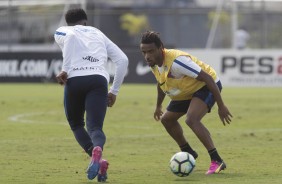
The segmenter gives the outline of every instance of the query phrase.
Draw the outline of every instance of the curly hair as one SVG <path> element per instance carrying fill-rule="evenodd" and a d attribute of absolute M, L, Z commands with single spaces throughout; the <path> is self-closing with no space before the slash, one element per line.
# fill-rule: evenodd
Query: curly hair
<path fill-rule="evenodd" d="M 82 20 L 87 20 L 87 16 L 84 10 L 82 9 L 71 9 L 67 11 L 65 15 L 65 19 L 67 24 L 69 25 L 70 24 L 74 24 Z"/>
<path fill-rule="evenodd" d="M 149 44 L 154 43 L 158 48 L 163 47 L 163 44 L 159 36 L 160 34 L 160 33 L 153 31 L 147 31 L 143 33 L 141 39 L 141 43 L 144 44 Z"/>

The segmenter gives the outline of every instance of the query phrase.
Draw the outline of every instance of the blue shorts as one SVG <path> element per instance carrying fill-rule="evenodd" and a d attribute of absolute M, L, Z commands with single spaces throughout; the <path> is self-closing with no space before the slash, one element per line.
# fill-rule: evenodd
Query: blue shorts
<path fill-rule="evenodd" d="M 205 104 L 207 104 L 208 110 L 208 112 L 210 112 L 212 107 L 215 103 L 214 97 L 213 97 L 212 93 L 208 90 L 207 86 L 204 86 L 193 94 L 193 97 L 197 97 L 204 101 Z M 181 112 L 186 113 L 188 110 L 191 100 L 183 100 L 181 101 L 171 101 L 167 107 L 167 111 L 174 112 Z M 220 91 L 222 90 L 222 85 L 220 81 L 219 81 L 216 83 Z"/>

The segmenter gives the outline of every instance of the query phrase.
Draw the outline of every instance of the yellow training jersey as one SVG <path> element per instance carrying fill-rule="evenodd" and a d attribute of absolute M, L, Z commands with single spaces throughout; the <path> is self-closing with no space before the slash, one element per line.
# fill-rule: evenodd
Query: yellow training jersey
<path fill-rule="evenodd" d="M 214 69 L 208 65 L 204 63 L 195 57 L 185 52 L 179 50 L 171 49 L 164 49 L 164 62 L 162 67 L 163 69 L 162 71 L 158 70 L 158 66 L 151 67 L 152 71 L 156 78 L 159 84 L 161 89 L 173 100 L 187 100 L 192 98 L 193 93 L 194 93 L 205 85 L 205 83 L 194 78 L 189 76 L 184 75 L 183 77 L 179 78 L 174 78 L 169 75 L 170 73 L 171 67 L 174 61 L 178 62 L 177 61 L 176 58 L 180 56 L 185 56 L 190 57 L 190 59 L 194 62 L 204 71 L 210 75 L 211 75 L 214 81 L 217 77 L 216 73 Z M 188 66 L 187 66 L 188 67 L 184 66 L 188 69 L 194 70 Z M 198 74 L 197 72 L 196 77 Z M 198 71 L 193 71 L 196 72 Z"/>

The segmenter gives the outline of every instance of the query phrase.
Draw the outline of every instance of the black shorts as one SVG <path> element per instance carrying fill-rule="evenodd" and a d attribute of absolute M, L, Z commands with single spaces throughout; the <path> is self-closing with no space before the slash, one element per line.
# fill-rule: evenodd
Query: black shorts
<path fill-rule="evenodd" d="M 208 110 L 208 112 L 210 112 L 212 107 L 215 103 L 215 101 L 212 93 L 208 90 L 207 86 L 204 86 L 193 94 L 193 97 L 197 97 L 204 101 L 205 104 L 207 104 Z M 181 112 L 186 113 L 188 110 L 191 100 L 183 100 L 179 101 L 170 101 L 169 105 L 167 107 L 167 111 L 174 112 Z M 216 83 L 220 91 L 222 90 L 222 85 L 220 81 L 219 81 Z"/>

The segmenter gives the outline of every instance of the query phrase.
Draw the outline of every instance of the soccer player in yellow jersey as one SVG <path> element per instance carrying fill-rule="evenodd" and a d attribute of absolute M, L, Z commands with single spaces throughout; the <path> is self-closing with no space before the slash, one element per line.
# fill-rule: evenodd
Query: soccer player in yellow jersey
<path fill-rule="evenodd" d="M 228 109 L 224 103 L 220 93 L 222 86 L 220 81 L 214 69 L 210 66 L 197 59 L 197 58 L 183 51 L 165 48 L 159 36 L 159 33 L 152 31 L 146 31 L 142 36 L 140 46 L 141 51 L 147 63 L 151 68 L 153 73 L 155 76 L 158 83 L 157 87 L 158 91 L 157 102 L 154 117 L 156 121 L 160 121 L 166 129 L 169 134 L 176 142 L 182 151 L 187 152 L 193 155 L 195 159 L 199 156 L 191 147 L 183 135 L 183 131 L 178 121 L 178 119 L 184 115 L 186 115 L 186 123 L 192 130 L 208 151 L 211 159 L 211 164 L 206 174 L 211 174 L 218 173 L 226 168 L 226 165 L 216 149 L 210 134 L 208 130 L 201 121 L 201 120 L 211 109 L 215 102 L 217 103 L 219 117 L 224 125 L 229 124 L 232 116 Z M 162 109 L 162 104 L 166 95 L 170 97 L 171 100 L 164 113 Z"/>

